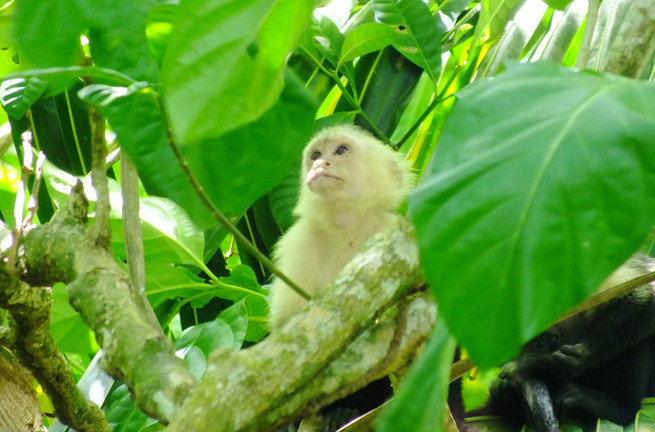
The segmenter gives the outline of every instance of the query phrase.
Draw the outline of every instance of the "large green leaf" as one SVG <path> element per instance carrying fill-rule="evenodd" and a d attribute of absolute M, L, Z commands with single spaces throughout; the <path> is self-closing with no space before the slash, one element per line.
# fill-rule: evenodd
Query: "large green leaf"
<path fill-rule="evenodd" d="M 149 195 L 164 196 L 172 200 L 185 209 L 199 226 L 203 228 L 214 227 L 216 223 L 209 212 L 194 192 L 167 141 L 166 128 L 156 102 L 151 95 L 143 92 L 136 92 L 125 97 L 119 97 L 100 107 L 117 135 L 120 143 L 138 169 L 140 178 Z"/>
<path fill-rule="evenodd" d="M 88 25 L 88 14 L 94 10 L 93 6 L 84 0 L 56 0 L 45 2 L 37 0 L 16 1 L 16 10 L 13 22 L 15 29 L 14 34 L 20 47 L 20 53 L 22 60 L 31 66 L 39 67 L 72 66 L 78 64 L 82 58 L 80 36 Z"/>
<path fill-rule="evenodd" d="M 146 37 L 146 20 L 149 10 L 159 2 L 155 0 L 113 0 L 94 2 L 87 5 L 86 9 L 91 23 L 88 33 L 91 55 L 95 64 L 121 72 L 137 80 L 156 82 L 158 78 L 158 68 L 152 55 Z"/>
<path fill-rule="evenodd" d="M 283 88 L 285 59 L 295 45 L 310 16 L 313 2 L 308 0 L 184 0 L 178 10 L 165 56 L 162 74 L 162 80 L 166 93 L 166 104 L 170 113 L 175 135 L 179 141 L 188 144 L 201 142 L 208 137 L 217 137 L 228 131 L 255 120 L 274 105 Z"/>
<path fill-rule="evenodd" d="M 371 4 L 377 21 L 391 26 L 398 33 L 398 39 L 393 45 L 406 57 L 426 71 L 435 84 L 439 81 L 441 66 L 441 41 L 442 33 L 437 26 L 426 4 L 421 0 L 372 0 Z"/>
<path fill-rule="evenodd" d="M 391 27 L 377 23 L 368 23 L 354 29 L 345 39 L 344 43 L 341 50 L 341 55 L 340 62 L 344 63 L 366 54 L 380 50 L 392 43 L 397 39 L 397 34 Z"/>
<path fill-rule="evenodd" d="M 557 316 L 592 293 L 605 278 L 637 249 L 655 224 L 655 85 L 591 73 L 581 73 L 550 63 L 543 62 L 516 66 L 492 80 L 468 87 L 453 110 L 421 183 L 410 197 L 410 209 L 417 231 L 425 272 L 452 333 L 481 368 L 496 365 L 516 355 L 521 345 L 549 326 Z"/>
<path fill-rule="evenodd" d="M 450 372 L 453 357 L 456 344 L 445 325 L 443 319 L 439 319 L 432 335 L 418 361 L 413 366 L 399 389 L 398 396 L 382 414 L 376 429 L 377 432 L 397 432 L 401 431 L 422 432 L 443 432 L 445 423 L 444 417 Z"/>
<path fill-rule="evenodd" d="M 198 181 L 215 204 L 230 217 L 240 215 L 256 200 L 276 185 L 300 153 L 311 132 L 316 105 L 292 73 L 288 73 L 284 90 L 275 105 L 256 121 L 231 131 L 216 139 L 206 139 L 194 145 L 178 145 Z M 148 89 L 142 91 L 135 85 L 132 95 L 129 89 L 111 91 L 107 89 L 107 99 L 94 98 L 106 114 L 121 143 L 137 166 L 140 176 L 149 193 L 168 197 L 183 207 L 199 226 L 205 228 L 215 225 L 206 209 L 196 196 L 191 187 L 167 141 L 164 123 Z M 120 93 L 128 94 L 121 98 Z"/>
<path fill-rule="evenodd" d="M 297 78 L 288 73 L 284 90 L 275 105 L 256 121 L 235 129 L 216 139 L 208 139 L 197 145 L 180 145 L 180 149 L 187 160 L 194 174 L 208 195 L 217 206 L 230 216 L 237 216 L 244 213 L 251 204 L 274 187 L 282 178 L 302 151 L 311 133 L 316 105 Z M 192 214 L 193 209 L 186 209 Z"/>

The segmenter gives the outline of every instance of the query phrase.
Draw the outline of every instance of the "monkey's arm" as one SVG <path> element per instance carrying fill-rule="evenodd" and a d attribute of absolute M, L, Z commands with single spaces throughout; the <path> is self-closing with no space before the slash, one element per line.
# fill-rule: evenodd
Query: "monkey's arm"
<path fill-rule="evenodd" d="M 581 325 L 571 322 L 571 326 L 575 324 L 575 330 L 572 335 L 565 334 L 562 339 L 563 345 L 553 354 L 553 358 L 563 366 L 567 368 L 575 375 L 583 373 L 599 365 L 605 364 L 610 359 L 645 340 L 655 334 L 655 298 L 652 286 L 645 285 L 586 312 L 587 316 L 578 317 L 585 322 Z M 567 324 L 565 320 L 561 324 L 566 332 Z"/>

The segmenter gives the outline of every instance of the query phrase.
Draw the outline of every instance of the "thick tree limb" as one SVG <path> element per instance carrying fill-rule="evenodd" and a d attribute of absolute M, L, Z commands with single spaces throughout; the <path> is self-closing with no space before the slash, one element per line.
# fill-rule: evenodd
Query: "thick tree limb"
<path fill-rule="evenodd" d="M 94 331 L 105 352 L 103 368 L 116 378 L 125 382 L 134 392 L 137 405 L 148 414 L 165 422 L 170 421 L 176 414 L 190 389 L 196 385 L 196 380 L 187 372 L 181 359 L 175 356 L 170 340 L 146 321 L 132 300 L 130 278 L 116 263 L 113 256 L 104 246 L 96 235 L 88 235 L 86 220 L 88 205 L 80 183 L 73 190 L 63 209 L 53 217 L 50 223 L 37 227 L 21 238 L 18 247 L 18 259 L 17 266 L 20 278 L 34 286 L 48 286 L 60 281 L 69 284 L 68 289 L 70 300 L 83 319 Z"/>
<path fill-rule="evenodd" d="M 86 399 L 82 393 L 76 386 L 75 378 L 66 359 L 57 347 L 49 331 L 51 315 L 52 291 L 48 288 L 32 287 L 13 278 L 3 268 L 0 272 L 0 306 L 10 312 L 12 328 L 14 332 L 14 347 L 20 358 L 22 364 L 30 370 L 50 397 L 57 415 L 62 422 L 81 432 L 109 431 L 110 429 L 100 408 Z"/>
<path fill-rule="evenodd" d="M 10 361 L 0 352 L 0 387 L 2 391 L 2 397 L 0 397 L 0 430 L 16 432 L 39 432 L 44 430 L 40 405 L 33 387 L 33 378 L 29 372 L 19 364 L 18 359 Z"/>
<path fill-rule="evenodd" d="M 264 429 L 282 418 L 293 416 L 301 406 L 324 398 L 324 390 L 337 389 L 359 379 L 362 374 L 360 370 L 342 380 L 346 363 L 350 368 L 360 367 L 380 373 L 404 364 L 400 348 L 393 360 L 387 359 L 387 354 L 392 352 L 391 341 L 399 339 L 401 347 L 409 347 L 428 334 L 431 323 L 435 313 L 431 305 L 419 313 L 419 303 L 429 304 L 422 298 L 410 303 L 402 333 L 395 339 L 393 329 L 385 324 L 375 327 L 375 323 L 389 313 L 407 293 L 422 286 L 423 280 L 419 266 L 417 246 L 410 233 L 411 228 L 405 226 L 400 230 L 392 230 L 375 236 L 369 243 L 366 250 L 354 258 L 335 281 L 312 301 L 309 309 L 291 319 L 282 329 L 254 347 L 241 351 L 217 350 L 210 356 L 208 370 L 203 381 L 191 394 L 179 415 L 169 426 L 169 432 L 183 432 L 204 431 L 210 424 L 214 431 L 251 431 Z M 364 335 L 370 327 L 373 334 L 379 332 L 380 340 Z M 377 354 L 371 361 L 367 356 L 375 345 Z M 410 335 L 415 333 L 421 335 L 412 342 Z M 364 345 L 357 347 L 358 342 L 367 345 L 367 349 L 362 351 Z M 385 363 L 385 368 L 379 369 L 375 366 Z"/>

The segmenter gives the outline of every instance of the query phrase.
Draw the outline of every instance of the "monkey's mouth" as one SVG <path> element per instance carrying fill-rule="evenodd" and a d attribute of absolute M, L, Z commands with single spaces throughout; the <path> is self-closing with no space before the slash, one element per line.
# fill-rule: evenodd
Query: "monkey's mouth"
<path fill-rule="evenodd" d="M 336 180 L 343 181 L 342 179 L 333 175 L 327 173 L 323 170 L 318 170 L 316 171 L 312 171 L 308 174 L 306 179 L 308 184 L 310 184 L 317 180 L 319 178 L 330 178 Z"/>

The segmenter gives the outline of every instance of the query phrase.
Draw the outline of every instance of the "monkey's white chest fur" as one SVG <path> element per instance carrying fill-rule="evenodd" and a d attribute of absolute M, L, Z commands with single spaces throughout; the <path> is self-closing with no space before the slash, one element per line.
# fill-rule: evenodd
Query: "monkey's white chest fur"
<path fill-rule="evenodd" d="M 350 221 L 346 228 L 327 225 L 318 225 L 313 220 L 301 219 L 285 234 L 276 247 L 276 261 L 280 270 L 303 289 L 313 296 L 317 294 L 330 283 L 370 237 L 388 227 L 398 218 L 394 215 L 386 214 L 382 220 L 371 221 L 365 217 L 356 221 Z M 270 325 L 272 329 L 278 328 L 293 315 L 301 311 L 309 303 L 280 280 L 276 279 L 272 286 Z"/>

